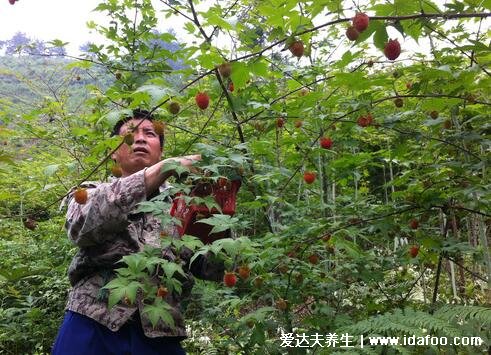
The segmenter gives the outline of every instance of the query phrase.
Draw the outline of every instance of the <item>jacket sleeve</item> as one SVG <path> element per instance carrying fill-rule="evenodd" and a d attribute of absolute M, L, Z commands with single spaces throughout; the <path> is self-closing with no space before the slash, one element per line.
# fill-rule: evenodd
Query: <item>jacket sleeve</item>
<path fill-rule="evenodd" d="M 102 183 L 97 185 L 91 184 L 86 185 L 88 196 L 87 202 L 83 205 L 76 202 L 73 197 L 74 188 L 70 193 L 68 197 L 68 207 L 65 227 L 71 240 L 80 247 L 85 247 L 103 243 L 117 236 L 117 232 L 125 229 L 128 225 L 128 214 L 135 208 L 137 204 L 145 200 L 146 196 L 144 178 L 145 169 L 126 177 L 120 178 L 110 183 Z"/>

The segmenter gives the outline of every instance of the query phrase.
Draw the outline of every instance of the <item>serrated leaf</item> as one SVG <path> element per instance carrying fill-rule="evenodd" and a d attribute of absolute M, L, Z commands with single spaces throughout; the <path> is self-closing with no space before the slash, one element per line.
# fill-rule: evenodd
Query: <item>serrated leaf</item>
<path fill-rule="evenodd" d="M 245 64 L 240 62 L 233 62 L 231 66 L 232 66 L 232 69 L 231 78 L 235 88 L 238 89 L 244 88 L 246 84 L 250 77 L 249 67 Z"/>
<path fill-rule="evenodd" d="M 160 319 L 167 325 L 174 329 L 175 325 L 172 315 L 169 311 L 171 307 L 168 303 L 164 301 L 159 297 L 157 297 L 152 305 L 145 305 L 142 312 L 144 314 L 148 317 L 153 327 L 155 328 Z"/>

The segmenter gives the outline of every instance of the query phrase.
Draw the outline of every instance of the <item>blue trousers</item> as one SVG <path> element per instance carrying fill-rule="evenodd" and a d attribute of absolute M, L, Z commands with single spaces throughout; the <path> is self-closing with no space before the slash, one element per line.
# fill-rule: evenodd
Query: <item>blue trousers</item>
<path fill-rule="evenodd" d="M 116 332 L 113 332 L 104 326 L 88 317 L 71 311 L 67 311 L 52 350 L 52 355 L 119 355 L 141 354 L 148 355 L 186 355 L 180 344 L 180 339 L 169 337 L 150 338 L 145 336 L 139 320 L 131 321 L 126 324 Z"/>

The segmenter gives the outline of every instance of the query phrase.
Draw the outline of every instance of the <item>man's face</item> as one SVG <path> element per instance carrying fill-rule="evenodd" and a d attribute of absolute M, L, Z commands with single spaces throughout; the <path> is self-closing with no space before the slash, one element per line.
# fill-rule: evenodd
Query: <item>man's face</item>
<path fill-rule="evenodd" d="M 132 132 L 132 128 L 136 127 L 141 121 L 143 121 L 137 128 L 133 130 L 134 142 L 131 147 L 126 144 L 122 144 L 112 156 L 112 157 L 121 167 L 124 176 L 128 176 L 147 167 L 151 166 L 160 161 L 162 153 L 160 145 L 159 136 L 156 134 L 151 121 L 144 119 L 131 119 L 120 128 L 120 135 L 123 136 L 127 133 Z"/>

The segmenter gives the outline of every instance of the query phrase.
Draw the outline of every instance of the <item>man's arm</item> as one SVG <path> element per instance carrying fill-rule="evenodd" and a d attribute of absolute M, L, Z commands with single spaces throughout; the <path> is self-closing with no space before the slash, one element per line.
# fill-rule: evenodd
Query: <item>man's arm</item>
<path fill-rule="evenodd" d="M 129 176 L 118 179 L 111 183 L 104 183 L 87 188 L 88 198 L 86 204 L 78 204 L 73 198 L 73 190 L 68 199 L 69 203 L 65 227 L 71 240 L 80 247 L 84 247 L 101 243 L 116 237 L 118 233 L 128 226 L 128 215 L 135 207 L 158 189 L 174 172 L 168 171 L 162 174 L 162 165 L 171 160 L 179 162 L 185 166 L 190 166 L 194 160 L 200 159 L 199 155 L 183 157 L 166 159 Z"/>

